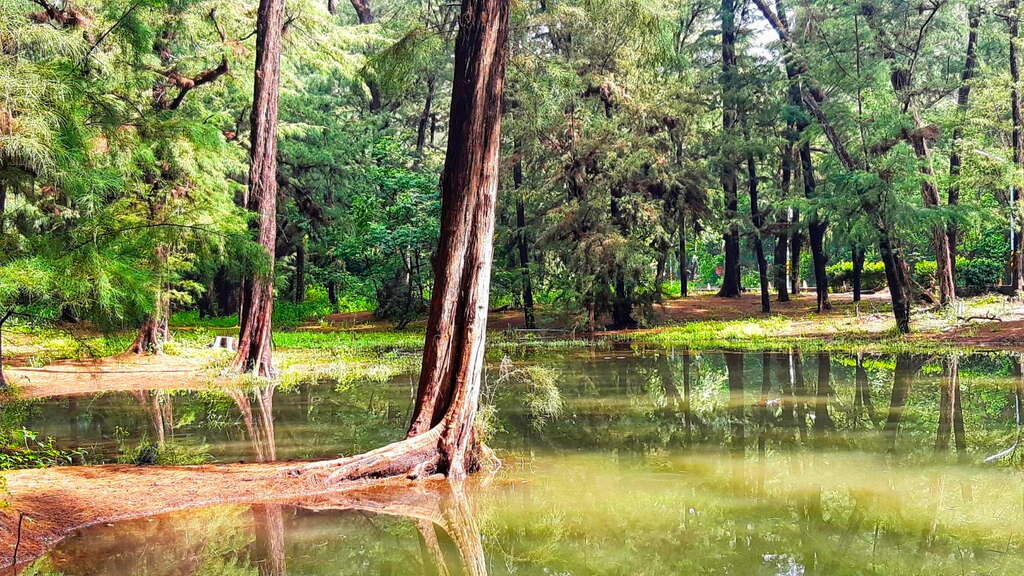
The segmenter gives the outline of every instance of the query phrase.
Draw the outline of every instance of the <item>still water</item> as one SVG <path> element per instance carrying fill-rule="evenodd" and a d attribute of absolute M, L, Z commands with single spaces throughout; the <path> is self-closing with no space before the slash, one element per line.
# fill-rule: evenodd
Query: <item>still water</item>
<path fill-rule="evenodd" d="M 599 351 L 509 357 L 489 367 L 485 392 L 492 445 L 506 464 L 496 475 L 449 488 L 342 501 L 318 500 L 295 506 L 217 506 L 86 529 L 68 538 L 27 570 L 29 574 L 109 575 L 548 574 L 1024 574 L 1024 481 L 1019 450 L 1022 382 L 1019 357 L 1007 355 L 915 356 L 685 353 L 679 350 Z M 142 443 L 174 447 L 218 461 L 316 458 L 363 451 L 401 437 L 416 384 L 412 375 L 385 382 L 320 382 L 228 392 L 194 391 L 122 393 L 48 399 L 35 404 L 25 426 L 55 438 L 61 447 L 83 449 L 90 463 L 123 459 Z"/>

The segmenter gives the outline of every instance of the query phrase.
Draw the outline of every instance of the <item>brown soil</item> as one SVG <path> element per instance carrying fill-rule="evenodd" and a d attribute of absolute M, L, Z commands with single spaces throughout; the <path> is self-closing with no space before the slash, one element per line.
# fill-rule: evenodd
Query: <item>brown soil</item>
<path fill-rule="evenodd" d="M 169 355 L 142 355 L 126 354 L 108 358 L 57 362 L 41 368 L 19 367 L 5 369 L 5 375 L 18 390 L 19 397 L 28 398 L 90 394 L 98 392 L 144 389 L 148 390 L 193 388 L 201 388 L 216 385 L 217 379 L 201 370 L 211 359 Z"/>
<path fill-rule="evenodd" d="M 308 475 L 292 475 L 300 464 L 283 462 L 267 464 L 242 464 L 181 467 L 142 467 L 122 465 L 73 467 L 11 471 L 4 473 L 8 501 L 13 504 L 0 510 L 0 568 L 11 566 L 17 544 L 17 563 L 21 565 L 41 555 L 72 532 L 90 526 L 208 505 L 230 503 L 308 502 L 312 498 L 330 498 L 337 505 L 346 499 L 361 500 L 380 498 L 392 499 L 398 494 L 430 488 L 435 479 L 416 482 L 404 479 L 372 480 L 329 485 Z M 18 536 L 19 522 L 21 526 L 20 540 Z"/>

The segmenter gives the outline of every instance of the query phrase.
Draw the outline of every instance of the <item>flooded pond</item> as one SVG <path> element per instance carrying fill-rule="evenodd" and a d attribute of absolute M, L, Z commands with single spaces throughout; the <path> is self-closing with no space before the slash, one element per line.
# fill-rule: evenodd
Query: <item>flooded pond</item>
<path fill-rule="evenodd" d="M 489 366 L 484 394 L 490 443 L 506 462 L 499 474 L 447 490 L 399 495 L 392 501 L 312 501 L 301 506 L 237 505 L 211 507 L 85 529 L 67 539 L 27 569 L 29 574 L 95 575 L 560 574 L 1024 574 L 1024 480 L 1020 471 L 1020 358 L 1010 355 L 932 356 L 754 353 L 685 353 L 679 350 L 597 351 L 517 356 Z M 220 462 L 315 458 L 360 452 L 402 437 L 415 389 L 415 376 L 405 375 L 386 382 L 321 382 L 233 391 L 129 392 L 45 399 L 32 404 L 24 426 L 54 438 L 59 447 L 82 449 L 89 463 L 145 458 L 148 452 L 198 455 Z"/>

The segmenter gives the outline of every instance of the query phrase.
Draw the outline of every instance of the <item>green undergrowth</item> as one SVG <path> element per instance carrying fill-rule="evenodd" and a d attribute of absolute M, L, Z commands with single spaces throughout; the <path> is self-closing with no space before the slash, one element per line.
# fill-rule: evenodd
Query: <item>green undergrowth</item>
<path fill-rule="evenodd" d="M 893 329 L 882 331 L 853 331 L 824 335 L 807 335 L 786 332 L 792 327 L 792 321 L 782 317 L 727 321 L 703 321 L 615 336 L 616 340 L 635 343 L 696 349 L 712 349 L 745 351 L 798 349 L 806 351 L 861 352 L 886 353 L 930 353 L 960 351 L 969 352 L 971 348 L 955 342 L 912 335 L 901 335 Z"/>

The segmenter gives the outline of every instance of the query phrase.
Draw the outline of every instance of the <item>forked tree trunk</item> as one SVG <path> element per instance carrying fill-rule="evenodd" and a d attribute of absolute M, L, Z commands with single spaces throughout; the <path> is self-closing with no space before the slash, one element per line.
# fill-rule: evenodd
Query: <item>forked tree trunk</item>
<path fill-rule="evenodd" d="M 435 278 L 416 403 L 406 439 L 359 456 L 309 464 L 301 470 L 308 473 L 328 472 L 330 482 L 401 475 L 415 477 L 442 472 L 450 478 L 460 479 L 480 465 L 481 447 L 474 437 L 473 425 L 479 397 L 483 365 L 499 167 L 500 117 L 508 36 L 509 0 L 462 0 L 460 28 L 456 43 L 448 147 L 441 182 L 442 224 L 435 265 Z"/>
<path fill-rule="evenodd" d="M 243 283 L 238 349 L 232 367 L 239 372 L 249 372 L 262 377 L 272 377 L 274 373 L 271 356 L 271 320 L 273 305 L 273 274 L 276 237 L 276 203 L 277 195 L 276 162 L 281 39 L 283 30 L 284 0 L 260 0 L 257 19 L 256 54 L 253 105 L 251 115 L 251 139 L 249 185 L 247 208 L 258 214 L 257 237 L 268 258 L 268 269 L 264 273 L 247 278 Z"/>

